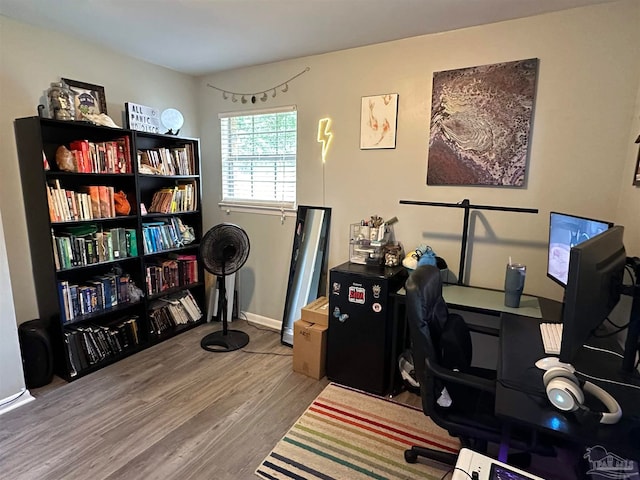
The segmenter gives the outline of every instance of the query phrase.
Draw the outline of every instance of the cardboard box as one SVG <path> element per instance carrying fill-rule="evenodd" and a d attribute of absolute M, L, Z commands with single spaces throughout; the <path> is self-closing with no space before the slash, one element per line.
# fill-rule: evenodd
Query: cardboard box
<path fill-rule="evenodd" d="M 328 320 L 329 302 L 328 298 L 323 296 L 318 298 L 301 309 L 301 319 L 308 322 L 328 327 Z"/>
<path fill-rule="evenodd" d="M 294 322 L 293 353 L 293 370 L 319 380 L 325 376 L 326 350 L 327 330 L 326 326 L 310 323 L 301 319 Z"/>

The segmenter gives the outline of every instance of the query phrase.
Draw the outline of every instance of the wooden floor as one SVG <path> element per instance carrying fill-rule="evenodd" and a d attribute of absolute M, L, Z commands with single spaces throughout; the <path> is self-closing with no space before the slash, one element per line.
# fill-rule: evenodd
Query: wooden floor
<path fill-rule="evenodd" d="M 317 381 L 292 371 L 292 349 L 281 345 L 279 332 L 254 327 L 243 320 L 236 320 L 231 327 L 248 332 L 251 341 L 244 351 L 213 353 L 202 350 L 198 342 L 205 335 L 220 327 L 215 324 L 203 325 L 92 374 L 68 384 L 57 378 L 49 386 L 30 391 L 37 400 L 0 416 L 0 476 L 3 480 L 14 479 L 111 479 L 255 479 L 254 470 L 329 381 Z"/>
<path fill-rule="evenodd" d="M 327 384 L 327 378 L 318 381 L 292 371 L 292 349 L 281 345 L 279 332 L 255 327 L 242 320 L 235 320 L 231 328 L 246 331 L 252 340 L 245 349 L 228 353 L 211 353 L 200 348 L 199 343 L 203 336 L 219 328 L 218 324 L 203 325 L 71 383 L 67 383 L 56 377 L 50 385 L 30 391 L 37 400 L 0 416 L 0 480 L 47 480 L 156 479 L 255 480 L 254 470 Z M 392 400 L 420 408 L 420 397 L 404 391 Z M 558 465 L 553 461 L 543 473 L 554 472 Z M 573 478 L 560 473 L 547 478 Z"/>

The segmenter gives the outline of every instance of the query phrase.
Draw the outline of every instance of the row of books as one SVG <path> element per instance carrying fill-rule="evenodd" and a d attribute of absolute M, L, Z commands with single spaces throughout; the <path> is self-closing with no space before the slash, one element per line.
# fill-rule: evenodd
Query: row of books
<path fill-rule="evenodd" d="M 74 156 L 76 171 L 80 173 L 132 173 L 131 157 L 130 150 L 130 142 L 129 137 L 125 136 L 112 141 L 98 142 L 91 142 L 87 140 L 75 140 L 70 143 L 70 149 Z"/>
<path fill-rule="evenodd" d="M 195 322 L 202 318 L 202 312 L 190 291 L 186 290 L 181 292 L 155 300 L 150 306 L 149 317 L 151 334 L 159 336 L 166 332 L 171 330 L 177 326 Z"/>
<path fill-rule="evenodd" d="M 182 183 L 172 187 L 167 187 L 159 190 L 154 193 L 149 209 L 149 213 L 173 213 L 187 211 L 193 211 L 197 209 L 197 191 L 196 182 Z"/>
<path fill-rule="evenodd" d="M 179 218 L 172 217 L 168 219 L 159 219 L 155 222 L 143 223 L 142 227 L 142 231 L 144 243 L 144 253 L 148 254 L 180 247 L 184 245 L 183 235 L 180 226 L 181 222 Z"/>
<path fill-rule="evenodd" d="M 116 216 L 114 197 L 114 186 L 91 185 L 82 187 L 77 191 L 63 189 L 57 179 L 47 186 L 47 194 L 50 222 L 63 222 L 83 220 L 89 220 L 101 218 L 112 218 Z"/>
<path fill-rule="evenodd" d="M 148 294 L 153 295 L 176 287 L 185 286 L 198 282 L 198 263 L 196 255 L 179 255 L 174 258 L 160 259 L 156 259 L 154 265 L 150 265 L 146 267 L 146 276 L 145 280 Z"/>
<path fill-rule="evenodd" d="M 99 326 L 95 325 L 70 327 L 64 332 L 64 340 L 70 364 L 70 376 L 75 377 L 79 373 L 93 365 L 100 363 L 110 358 L 118 355 L 134 347 L 140 343 L 138 317 L 134 316 L 120 320 L 110 326 Z"/>
<path fill-rule="evenodd" d="M 131 281 L 129 274 L 121 274 L 109 273 L 104 275 L 93 277 L 82 284 L 78 284 L 64 280 L 58 281 L 58 289 L 61 317 L 62 324 L 69 323 L 84 315 L 101 311 L 130 302 L 129 285 Z"/>
<path fill-rule="evenodd" d="M 196 173 L 194 152 L 192 144 L 186 144 L 185 146 L 172 148 L 163 148 L 144 150 L 138 150 L 138 159 L 139 169 L 141 173 L 150 173 L 164 175 L 195 175 Z"/>
<path fill-rule="evenodd" d="M 94 232 L 82 235 L 66 232 L 52 232 L 52 237 L 54 256 L 54 262 L 57 270 L 61 270 L 79 266 L 84 266 L 97 263 L 107 262 L 129 257 L 134 257 L 138 255 L 136 229 L 118 227 L 105 230 L 95 228 Z"/>

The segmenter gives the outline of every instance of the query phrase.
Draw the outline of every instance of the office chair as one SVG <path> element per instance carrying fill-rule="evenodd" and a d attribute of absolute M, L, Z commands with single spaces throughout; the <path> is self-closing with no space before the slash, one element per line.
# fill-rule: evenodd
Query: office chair
<path fill-rule="evenodd" d="M 415 269 L 406 282 L 406 307 L 416 376 L 420 385 L 423 410 L 436 424 L 461 440 L 462 445 L 485 454 L 488 442 L 501 443 L 503 425 L 494 414 L 496 371 L 472 367 L 472 345 L 470 331 L 495 335 L 499 333 L 488 329 L 468 326 L 460 315 L 450 313 L 442 296 L 442 285 L 439 268 L 425 264 Z M 539 441 L 535 431 L 511 429 L 510 447 L 527 452 L 534 451 L 543 455 L 554 455 L 554 448 Z M 405 461 L 415 463 L 420 456 L 455 466 L 457 456 L 420 446 L 414 446 L 405 452 Z M 444 387 L 451 401 L 447 407 L 447 394 L 443 395 Z"/>

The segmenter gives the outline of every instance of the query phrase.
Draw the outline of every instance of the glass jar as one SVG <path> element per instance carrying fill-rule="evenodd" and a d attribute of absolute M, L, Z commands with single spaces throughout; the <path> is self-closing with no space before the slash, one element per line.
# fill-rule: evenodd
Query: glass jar
<path fill-rule="evenodd" d="M 53 82 L 48 90 L 47 94 L 49 105 L 49 116 L 54 119 L 61 120 L 75 120 L 74 92 L 63 82 Z"/>

